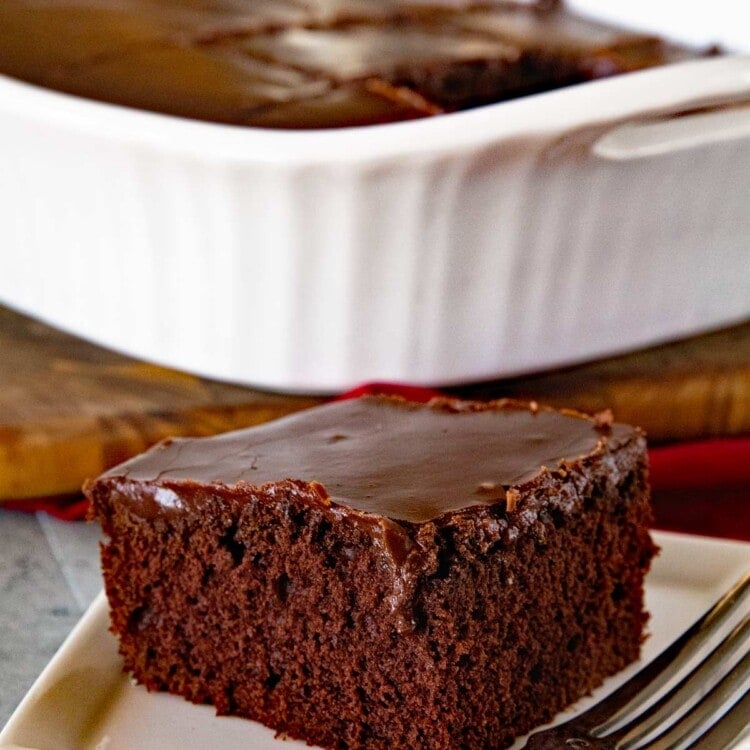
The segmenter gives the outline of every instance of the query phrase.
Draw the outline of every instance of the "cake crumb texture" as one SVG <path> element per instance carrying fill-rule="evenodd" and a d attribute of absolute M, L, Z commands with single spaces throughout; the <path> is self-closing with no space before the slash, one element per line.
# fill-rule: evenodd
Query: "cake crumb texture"
<path fill-rule="evenodd" d="M 108 540 L 101 549 L 106 588 L 126 670 L 150 690 L 168 690 L 197 703 L 212 703 L 219 713 L 256 719 L 288 736 L 327 748 L 504 748 L 638 657 L 644 626 L 643 579 L 655 550 L 647 529 L 651 521 L 645 439 L 633 429 L 615 441 L 599 440 L 591 452 L 540 470 L 532 479 L 510 489 L 512 504 L 501 494 L 495 503 L 472 505 L 418 523 L 391 519 L 331 502 L 329 489 L 307 477 L 262 484 L 205 482 L 166 478 L 148 482 L 114 471 L 86 488 Z M 147 495 L 160 498 L 158 513 L 153 504 L 137 502 Z"/>

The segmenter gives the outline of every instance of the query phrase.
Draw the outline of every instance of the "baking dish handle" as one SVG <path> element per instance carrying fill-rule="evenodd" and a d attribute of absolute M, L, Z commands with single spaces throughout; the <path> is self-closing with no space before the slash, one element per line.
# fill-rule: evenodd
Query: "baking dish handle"
<path fill-rule="evenodd" d="M 628 161 L 690 150 L 750 137 L 750 57 L 737 57 L 724 62 L 722 81 L 713 81 L 714 89 L 707 91 L 707 80 L 695 76 L 695 90 L 686 93 L 682 100 L 667 111 L 619 122 L 613 125 L 592 144 L 592 152 L 600 158 L 616 161 Z M 732 65 L 727 70 L 726 62 Z"/>

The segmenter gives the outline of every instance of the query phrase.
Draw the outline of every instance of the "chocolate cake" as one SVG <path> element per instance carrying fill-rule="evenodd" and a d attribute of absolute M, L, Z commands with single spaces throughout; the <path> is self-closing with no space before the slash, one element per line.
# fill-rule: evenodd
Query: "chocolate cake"
<path fill-rule="evenodd" d="M 74 95 L 170 114 L 232 124 L 279 128 L 324 128 L 392 122 L 453 111 L 674 61 L 699 54 L 650 36 L 617 29 L 570 13 L 560 3 L 543 0 L 519 3 L 508 0 L 183 0 L 1 0 L 0 7 L 0 73 Z"/>
<path fill-rule="evenodd" d="M 647 529 L 651 517 L 644 436 L 636 429 L 597 418 L 505 401 L 486 403 L 440 400 L 425 406 L 379 396 L 321 406 L 259 427 L 210 438 L 169 440 L 88 484 L 85 490 L 108 539 L 101 549 L 106 589 L 125 667 L 150 690 L 167 690 L 198 703 L 212 703 L 218 712 L 256 719 L 285 734 L 328 748 L 503 748 L 638 657 L 644 623 L 643 580 L 655 550 Z"/>

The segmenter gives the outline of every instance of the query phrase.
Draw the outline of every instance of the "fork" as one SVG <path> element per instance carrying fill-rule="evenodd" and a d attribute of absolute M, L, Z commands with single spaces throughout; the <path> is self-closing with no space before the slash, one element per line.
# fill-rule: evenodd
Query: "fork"
<path fill-rule="evenodd" d="M 721 750 L 730 746 L 750 726 L 750 613 L 696 665 L 698 658 L 716 642 L 725 625 L 735 618 L 750 592 L 749 570 L 718 602 L 677 640 L 637 674 L 592 708 L 564 723 L 530 735 L 524 750 L 636 750 L 643 747 L 652 750 Z"/>

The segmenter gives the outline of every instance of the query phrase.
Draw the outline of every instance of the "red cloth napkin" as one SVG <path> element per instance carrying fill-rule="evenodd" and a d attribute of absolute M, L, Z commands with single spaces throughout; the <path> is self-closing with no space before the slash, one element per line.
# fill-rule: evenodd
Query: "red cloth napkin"
<path fill-rule="evenodd" d="M 657 528 L 696 534 L 750 540 L 750 435 L 653 447 L 649 451 L 651 466 L 651 479 L 656 517 Z M 47 499 L 38 501 L 28 500 L 5 504 L 5 507 L 32 512 L 42 510 L 64 520 L 77 520 L 86 517 L 87 502 L 78 498 L 61 501 Z M 385 383 L 369 383 L 337 397 L 344 400 L 370 394 L 400 395 L 412 401 L 425 402 L 440 395 L 437 391 L 414 386 Z"/>

